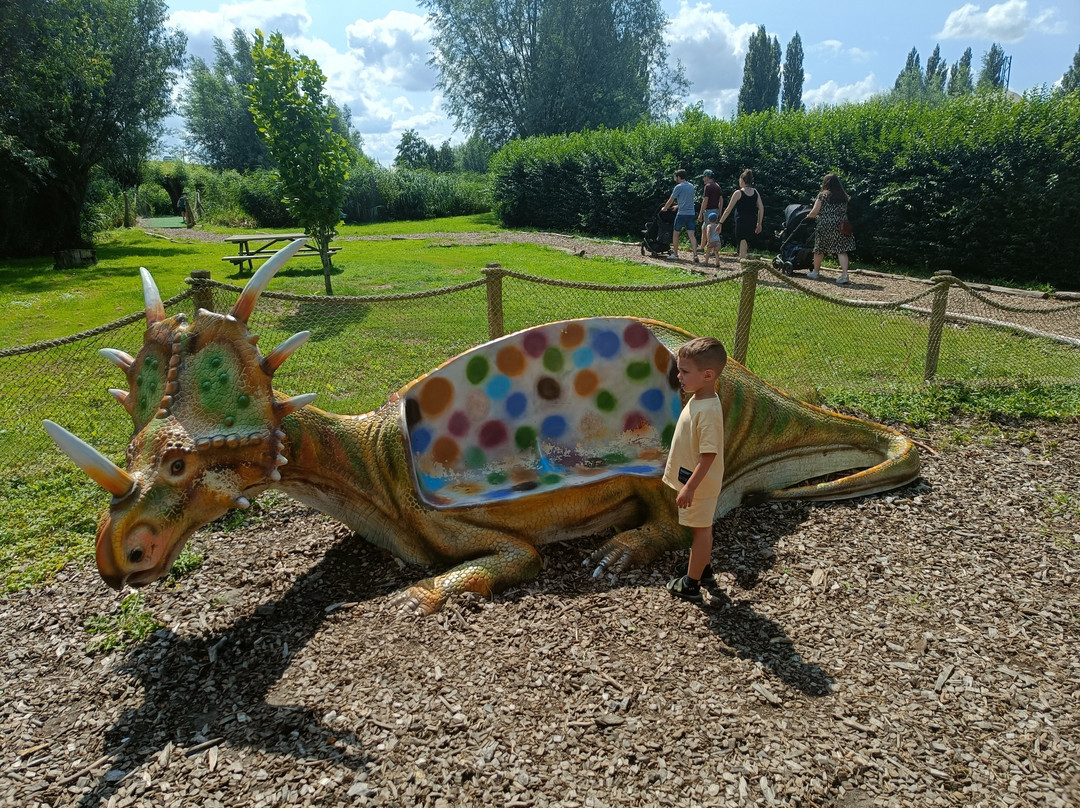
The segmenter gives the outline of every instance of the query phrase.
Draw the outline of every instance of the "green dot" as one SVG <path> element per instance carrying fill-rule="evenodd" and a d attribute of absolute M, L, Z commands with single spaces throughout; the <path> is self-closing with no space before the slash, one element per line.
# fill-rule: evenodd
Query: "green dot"
<path fill-rule="evenodd" d="M 223 384 L 228 382 L 229 377 L 227 372 L 222 372 L 218 377 L 218 381 Z"/>
<path fill-rule="evenodd" d="M 501 472 L 493 472 L 487 476 L 487 482 L 492 485 L 499 485 L 505 482 L 507 478 L 505 474 Z"/>
<path fill-rule="evenodd" d="M 224 425 L 230 427 L 234 425 L 235 421 L 234 416 L 226 416 L 224 420 Z"/>
<path fill-rule="evenodd" d="M 618 452 L 614 452 L 603 455 L 604 459 L 608 465 L 617 465 L 627 462 L 628 458 L 625 454 Z"/>
<path fill-rule="evenodd" d="M 666 448 L 670 448 L 675 430 L 675 424 L 669 423 L 663 430 L 661 435 L 662 445 Z"/>
<path fill-rule="evenodd" d="M 628 378 L 635 380 L 641 380 L 647 378 L 651 375 L 652 367 L 651 363 L 644 361 L 637 361 L 629 363 L 626 370 Z"/>
<path fill-rule="evenodd" d="M 606 412 L 610 412 L 614 410 L 617 403 L 617 398 L 609 391 L 603 390 L 598 393 L 596 400 L 596 405 L 599 410 Z"/>
<path fill-rule="evenodd" d="M 143 395 L 139 397 L 139 404 L 141 408 L 145 408 L 145 407 L 147 403 L 147 396 Z"/>
<path fill-rule="evenodd" d="M 142 385 L 144 379 L 142 374 L 140 374 L 136 376 L 136 380 L 135 380 L 137 385 Z"/>
<path fill-rule="evenodd" d="M 545 352 L 543 358 L 543 365 L 549 372 L 558 372 L 562 370 L 564 366 L 564 357 L 561 350 L 554 347 L 550 347 Z"/>
<path fill-rule="evenodd" d="M 212 384 L 209 380 L 205 380 L 200 383 L 201 389 L 205 391 L 211 388 Z"/>
<path fill-rule="evenodd" d="M 465 454 L 465 458 L 466 468 L 475 469 L 483 467 L 487 461 L 485 453 L 480 449 L 476 447 L 470 447 Z"/>
<path fill-rule="evenodd" d="M 210 365 L 215 368 L 220 366 L 222 362 L 221 357 L 217 356 L 210 359 Z"/>
<path fill-rule="evenodd" d="M 530 426 L 522 426 L 516 430 L 514 438 L 518 448 L 524 449 L 535 446 L 537 434 L 535 429 Z"/>
<path fill-rule="evenodd" d="M 554 484 L 558 482 L 563 478 L 560 474 L 550 473 L 543 476 L 540 480 L 545 484 L 550 485 Z"/>
<path fill-rule="evenodd" d="M 250 403 L 250 397 L 246 394 L 240 394 L 237 399 L 237 405 L 242 408 L 246 408 Z"/>
<path fill-rule="evenodd" d="M 147 384 L 148 388 L 151 392 L 155 391 L 157 387 L 157 383 L 156 380 L 152 380 Z"/>
<path fill-rule="evenodd" d="M 469 382 L 475 385 L 480 383 L 487 377 L 490 367 L 487 357 L 482 355 L 478 355 L 471 358 L 468 362 L 466 368 L 466 376 Z"/>

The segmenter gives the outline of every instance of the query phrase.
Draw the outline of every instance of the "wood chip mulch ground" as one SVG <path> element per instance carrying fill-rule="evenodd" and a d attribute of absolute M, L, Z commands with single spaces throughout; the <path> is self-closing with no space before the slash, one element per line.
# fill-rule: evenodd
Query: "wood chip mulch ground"
<path fill-rule="evenodd" d="M 106 588 L 89 562 L 63 568 L 52 584 L 0 600 L 0 639 L 6 659 L 0 678 L 0 802 L 7 806 L 406 806 L 838 806 L 1072 806 L 1080 804 L 1080 629 L 1080 423 L 980 424 L 957 422 L 915 436 L 924 443 L 922 480 L 889 494 L 835 503 L 768 505 L 739 509 L 717 522 L 714 561 L 722 588 L 702 607 L 671 599 L 663 584 L 685 565 L 686 553 L 672 554 L 616 580 L 594 579 L 581 562 L 599 540 L 546 547 L 542 576 L 491 600 L 459 599 L 431 619 L 399 619 L 386 607 L 390 594 L 425 574 L 381 553 L 321 515 L 287 501 L 268 508 L 237 530 L 203 529 L 193 543 L 206 554 L 203 566 L 179 580 L 143 589 L 144 605 L 165 627 L 125 652 L 89 653 L 88 619 L 118 612 L 121 596 Z"/>

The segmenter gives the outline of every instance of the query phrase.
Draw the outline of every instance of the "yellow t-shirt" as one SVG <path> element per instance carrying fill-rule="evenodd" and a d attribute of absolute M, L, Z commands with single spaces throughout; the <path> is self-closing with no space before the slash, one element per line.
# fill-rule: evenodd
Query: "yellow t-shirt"
<path fill-rule="evenodd" d="M 717 455 L 706 476 L 695 492 L 695 497 L 717 497 L 721 493 L 724 470 L 724 421 L 722 405 L 718 395 L 703 399 L 692 398 L 684 405 L 676 425 L 663 479 L 667 485 L 677 490 L 682 488 L 685 481 L 679 481 L 679 468 L 686 468 L 691 474 L 703 453 L 713 453 Z M 684 473 L 684 479 L 690 476 Z"/>

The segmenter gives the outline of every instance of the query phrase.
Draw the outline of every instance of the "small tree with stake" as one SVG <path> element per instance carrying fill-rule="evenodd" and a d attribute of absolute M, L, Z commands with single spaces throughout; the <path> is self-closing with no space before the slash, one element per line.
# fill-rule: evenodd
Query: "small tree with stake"
<path fill-rule="evenodd" d="M 330 243 L 340 222 L 345 182 L 351 160 L 351 146 L 333 127 L 334 109 L 323 93 L 326 78 L 316 62 L 301 54 L 294 57 L 286 51 L 282 35 L 275 31 L 268 41 L 258 29 L 252 50 L 255 72 L 250 92 L 251 108 L 256 126 L 278 168 L 285 195 L 284 203 L 315 242 L 320 253 L 327 295 L 332 295 Z"/>

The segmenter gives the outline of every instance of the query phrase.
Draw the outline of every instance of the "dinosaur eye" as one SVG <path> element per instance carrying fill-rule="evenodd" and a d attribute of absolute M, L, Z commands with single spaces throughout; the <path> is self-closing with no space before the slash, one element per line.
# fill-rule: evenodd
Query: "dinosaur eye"
<path fill-rule="evenodd" d="M 170 467 L 170 472 L 174 475 L 178 475 L 182 474 L 185 468 L 185 463 L 183 459 L 174 460 Z"/>
<path fill-rule="evenodd" d="M 140 562 L 143 558 L 144 554 L 142 548 L 136 548 L 131 550 L 128 557 L 130 563 L 136 564 Z"/>

